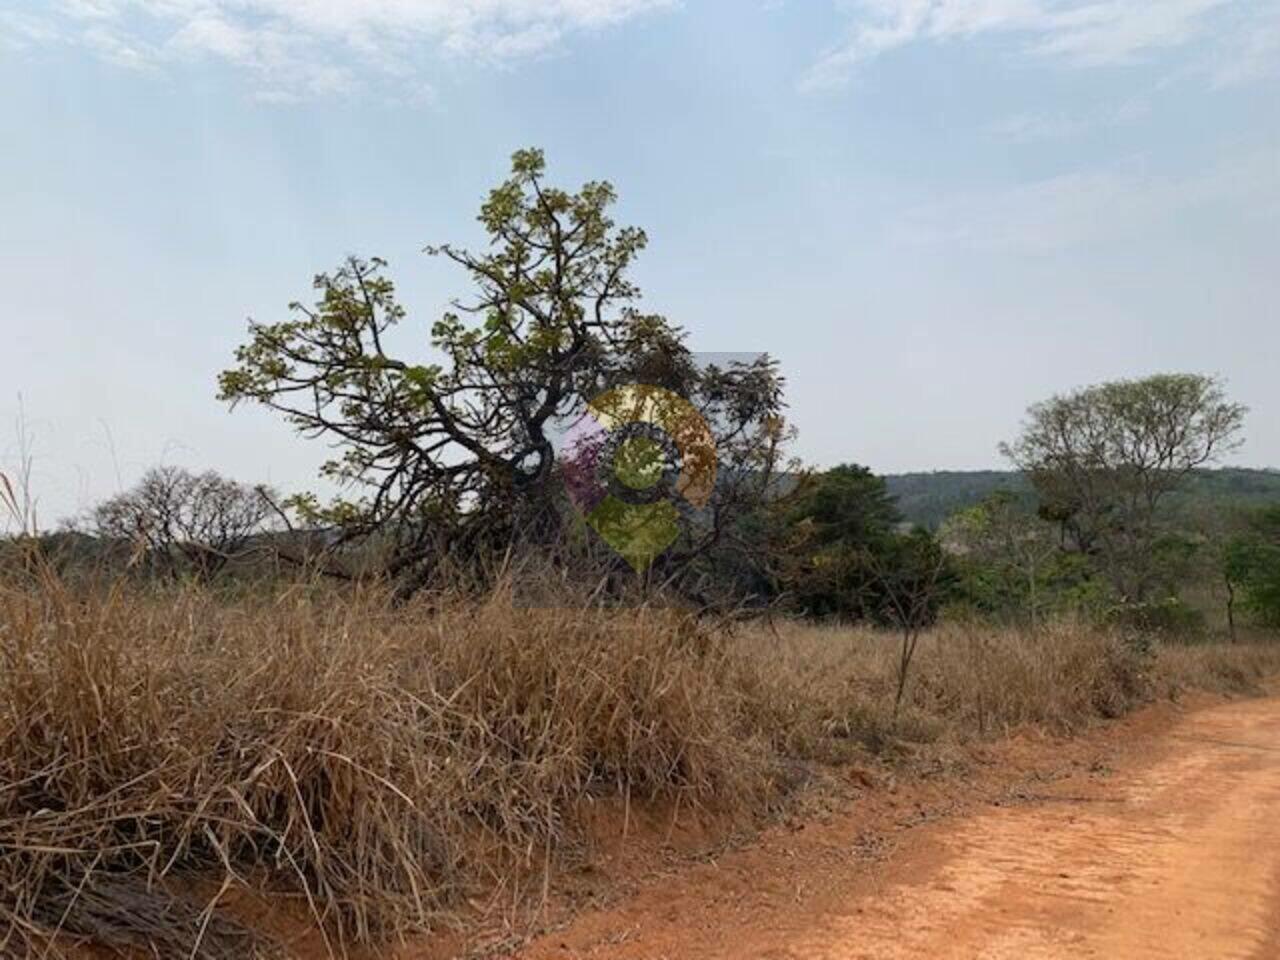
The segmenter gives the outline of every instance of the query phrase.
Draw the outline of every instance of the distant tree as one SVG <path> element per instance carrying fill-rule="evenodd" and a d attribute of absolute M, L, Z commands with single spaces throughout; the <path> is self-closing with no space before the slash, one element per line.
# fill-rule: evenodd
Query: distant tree
<path fill-rule="evenodd" d="M 793 607 L 808 617 L 870 622 L 906 632 L 908 669 L 919 632 L 935 620 L 951 579 L 945 556 L 933 535 L 919 528 L 906 530 L 882 477 L 859 465 L 843 465 L 806 478 L 782 511 L 779 537 L 774 549 L 778 581 Z"/>
<path fill-rule="evenodd" d="M 804 478 L 799 490 L 785 508 L 779 524 L 782 530 L 777 550 L 779 578 L 795 604 L 805 615 L 860 620 L 873 618 L 879 610 L 877 599 L 880 592 L 867 562 L 867 556 L 887 552 L 901 518 L 883 480 L 861 465 L 841 465 L 822 473 Z"/>
<path fill-rule="evenodd" d="M 993 494 L 1005 492 L 1034 509 L 1035 496 L 1030 484 L 1021 473 L 1010 471 L 934 471 L 926 473 L 885 475 L 886 484 L 905 520 L 930 530 L 939 530 L 944 522 L 960 511 L 979 504 Z"/>
<path fill-rule="evenodd" d="M 97 537 L 130 543 L 136 559 L 157 574 L 172 575 L 191 573 L 203 578 L 211 577 L 248 548 L 255 536 L 264 532 L 275 515 L 270 492 L 265 488 L 242 484 L 209 471 L 197 475 L 178 467 L 162 467 L 149 470 L 134 487 L 97 505 L 89 514 L 89 527 Z"/>
<path fill-rule="evenodd" d="M 958 511 L 977 505 L 992 493 L 1006 491 L 1014 495 L 1031 510 L 1044 505 L 1027 476 L 1019 471 L 982 471 L 960 472 L 936 471 L 929 473 L 885 474 L 886 484 L 904 518 L 916 525 L 935 530 Z M 1280 498 L 1280 471 L 1232 467 L 1196 470 L 1161 508 L 1190 527 L 1194 518 L 1177 517 L 1184 512 L 1192 513 L 1202 503 L 1263 506 Z M 1075 541 L 1070 532 L 1060 530 L 1064 545 L 1073 546 Z"/>
<path fill-rule="evenodd" d="M 639 292 L 627 273 L 647 240 L 641 229 L 616 226 L 608 214 L 616 196 L 610 184 L 592 181 L 573 193 L 546 184 L 543 152 L 523 149 L 514 155 L 510 177 L 490 193 L 479 213 L 490 247 L 478 253 L 448 245 L 428 249 L 465 270 L 477 291 L 430 327 L 435 357 L 400 352 L 403 346 L 428 339 L 396 336 L 393 329 L 406 318 L 380 260 L 349 259 L 339 270 L 316 277 L 320 300 L 312 307 L 294 303 L 292 318 L 275 324 L 251 323 L 249 340 L 220 379 L 221 396 L 229 402 L 254 401 L 280 413 L 303 434 L 326 439 L 342 452 L 323 471 L 347 490 L 343 498 L 325 506 L 312 497 L 294 503 L 312 520 L 337 527 L 344 542 L 375 535 L 391 545 L 387 569 L 408 591 L 427 580 L 442 556 L 483 557 L 519 541 L 554 543 L 563 536 L 562 493 L 555 441 L 605 392 L 638 384 L 660 387 L 686 398 L 702 411 L 714 434 L 721 480 L 679 553 L 687 559 L 716 544 L 742 509 L 743 496 L 758 497 L 757 485 L 725 482 L 769 474 L 762 462 L 776 451 L 784 382 L 770 359 L 705 371 L 695 363 L 681 331 L 663 317 L 638 310 Z M 679 493 L 669 470 L 659 492 Z"/>
<path fill-rule="evenodd" d="M 820 547 L 834 545 L 866 545 L 886 539 L 903 520 L 884 480 L 865 467 L 853 464 L 845 464 L 833 468 L 817 476 L 795 500 L 791 513 L 793 522 L 807 527 L 811 530 L 810 543 Z"/>
<path fill-rule="evenodd" d="M 1191 552 L 1188 579 L 1204 587 L 1222 606 L 1231 640 L 1236 640 L 1240 590 L 1231 559 L 1234 544 L 1249 531 L 1249 517 L 1254 509 L 1229 498 L 1219 500 L 1204 498 L 1190 500 L 1179 509 L 1179 523 L 1185 529 L 1187 540 L 1195 546 Z"/>
<path fill-rule="evenodd" d="M 944 524 L 940 535 L 944 544 L 955 552 L 963 569 L 967 593 L 986 611 L 1028 619 L 1033 626 L 1038 624 L 1051 602 L 1050 588 L 1062 572 L 1062 553 L 1053 526 L 1026 509 L 1014 494 L 999 491 L 977 506 L 958 512 Z"/>
<path fill-rule="evenodd" d="M 1167 531 L 1162 528 L 1161 504 L 1196 469 L 1213 463 L 1236 447 L 1246 408 L 1227 400 L 1220 382 L 1214 378 L 1189 374 L 1175 374 L 1101 384 L 1058 397 L 1032 407 L 1020 438 L 1001 449 L 1033 482 L 1046 515 L 1056 520 L 1075 547 L 1091 557 L 1123 603 L 1145 603 L 1160 582 L 1162 559 L 1157 546 Z"/>

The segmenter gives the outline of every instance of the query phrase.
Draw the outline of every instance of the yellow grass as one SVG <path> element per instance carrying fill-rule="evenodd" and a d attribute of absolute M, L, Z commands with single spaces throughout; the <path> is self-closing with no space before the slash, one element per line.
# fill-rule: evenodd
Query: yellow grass
<path fill-rule="evenodd" d="M 928 740 L 991 737 L 1027 723 L 1063 731 L 1125 711 L 1144 697 L 1191 685 L 1240 690 L 1280 667 L 1280 647 L 1169 649 L 1145 658 L 1121 637 L 1073 625 L 1050 627 L 1034 636 L 962 627 L 941 627 L 924 640 L 900 720 L 890 720 L 896 638 L 870 631 L 759 623 L 724 630 L 666 610 L 521 609 L 500 594 L 485 604 L 439 601 L 393 610 L 379 590 L 343 592 L 303 584 L 227 601 L 200 589 L 151 590 L 127 585 L 73 591 L 49 579 L 0 587 L 0 956 L 45 949 L 48 933 L 175 956 L 241 957 L 271 946 L 228 918 L 218 904 L 239 888 L 264 892 L 310 912 L 335 951 L 429 928 L 465 894 L 522 869 L 554 862 L 581 835 L 583 800 L 592 796 L 624 796 L 637 803 L 667 798 L 735 811 L 765 813 L 800 780 L 797 770 Z"/>

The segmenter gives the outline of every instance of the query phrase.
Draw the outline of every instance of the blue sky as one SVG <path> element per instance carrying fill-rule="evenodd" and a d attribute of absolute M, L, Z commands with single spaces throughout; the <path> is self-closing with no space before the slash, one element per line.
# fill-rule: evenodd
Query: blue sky
<path fill-rule="evenodd" d="M 463 277 L 420 253 L 428 242 L 478 242 L 474 212 L 518 146 L 544 146 L 555 181 L 609 178 L 621 192 L 619 219 L 646 227 L 651 242 L 638 271 L 648 305 L 688 328 L 698 351 L 770 351 L 783 361 L 801 455 L 812 464 L 859 461 L 880 471 L 992 467 L 1029 403 L 1077 385 L 1171 369 L 1221 374 L 1252 411 L 1239 463 L 1280 466 L 1280 3 L 1275 0 L 542 0 L 0 0 L 0 276 L 5 332 L 0 344 L 0 468 L 14 466 L 19 393 L 35 456 L 35 486 L 46 522 L 83 508 L 163 461 L 304 489 L 324 453 L 260 411 L 228 411 L 214 399 L 214 379 L 243 335 L 245 318 L 274 319 L 348 252 L 386 256 L 422 336 L 450 299 L 467 292 Z"/>

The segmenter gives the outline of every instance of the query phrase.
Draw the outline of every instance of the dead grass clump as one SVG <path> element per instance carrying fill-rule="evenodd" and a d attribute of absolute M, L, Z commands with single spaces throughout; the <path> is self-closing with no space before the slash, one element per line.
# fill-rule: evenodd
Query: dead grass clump
<path fill-rule="evenodd" d="M 1036 725 L 1065 733 L 1101 716 L 1117 716 L 1147 695 L 1150 664 L 1115 634 L 1074 625 L 1055 625 L 1033 633 L 974 626 L 942 626 L 922 637 L 899 719 L 892 717 L 899 637 L 875 630 L 786 624 L 776 635 L 755 628 L 740 642 L 739 653 L 746 661 L 769 664 L 767 677 L 745 671 L 758 729 L 770 733 L 779 751 L 836 760 L 855 748 L 879 753 L 894 744 L 1000 735 L 1018 727 Z"/>
<path fill-rule="evenodd" d="M 384 597 L 373 593 L 339 600 L 286 592 L 272 599 L 220 605 L 199 591 L 147 597 L 125 590 L 75 597 L 56 588 L 0 592 L 0 953 L 31 945 L 49 929 L 118 946 L 147 942 L 164 955 L 245 956 L 244 935 L 192 891 L 238 887 L 274 891 L 304 904 L 330 936 L 334 950 L 429 927 L 441 909 L 487 871 L 543 859 L 575 833 L 574 806 L 594 791 L 749 803 L 770 789 L 764 752 L 742 733 L 738 698 L 728 691 L 725 655 L 699 629 L 660 611 L 516 611 L 497 602 L 477 608 L 390 611 Z"/>

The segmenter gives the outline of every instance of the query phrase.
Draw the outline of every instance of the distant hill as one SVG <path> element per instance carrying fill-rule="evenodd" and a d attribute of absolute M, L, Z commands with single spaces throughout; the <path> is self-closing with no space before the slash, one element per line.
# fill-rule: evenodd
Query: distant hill
<path fill-rule="evenodd" d="M 1011 471 L 939 471 L 935 472 L 886 475 L 885 479 L 890 493 L 897 499 L 899 508 L 908 521 L 934 530 L 948 517 L 957 511 L 972 506 L 998 490 L 1005 490 L 1026 498 L 1029 502 L 1034 498 L 1029 484 L 1021 474 Z M 1280 501 L 1280 470 L 1266 469 L 1227 468 L 1197 472 L 1177 498 L 1184 503 L 1202 501 L 1255 505 Z"/>

